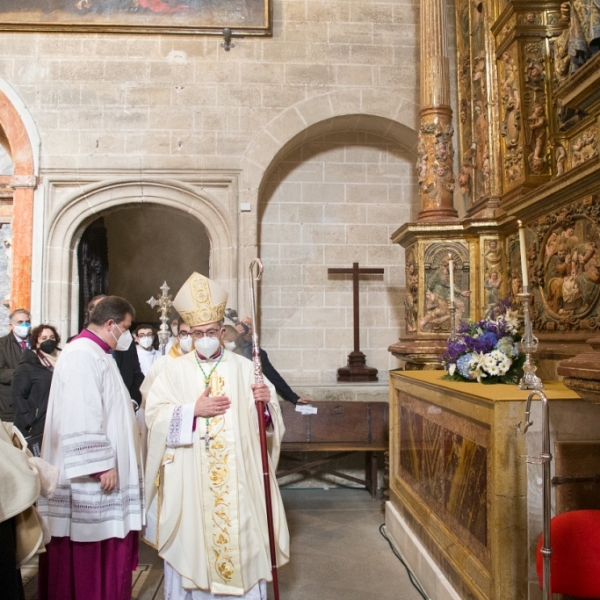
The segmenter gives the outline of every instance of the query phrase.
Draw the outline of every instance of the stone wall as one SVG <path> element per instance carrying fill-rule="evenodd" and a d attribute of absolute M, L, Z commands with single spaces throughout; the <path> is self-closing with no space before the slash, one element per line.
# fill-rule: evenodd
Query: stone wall
<path fill-rule="evenodd" d="M 241 314 L 248 313 L 247 265 L 261 248 L 269 271 L 264 289 L 263 320 L 266 347 L 291 380 L 331 382 L 335 368 L 344 364 L 352 344 L 350 281 L 326 277 L 327 266 L 349 266 L 356 258 L 364 266 L 383 266 L 387 274 L 362 283 L 363 326 L 362 343 L 372 365 L 384 370 L 391 366 L 385 348 L 399 336 L 403 287 L 403 251 L 389 242 L 389 233 L 413 217 L 416 132 L 418 125 L 418 0 L 367 1 L 277 0 L 273 1 L 273 38 L 237 38 L 231 52 L 225 52 L 218 37 L 189 36 L 4 33 L 0 38 L 0 78 L 20 96 L 32 116 L 41 137 L 41 171 L 46 205 L 34 214 L 43 221 L 42 234 L 34 239 L 34 252 L 45 256 L 33 278 L 51 282 L 43 285 L 42 319 L 60 321 L 61 331 L 73 332 L 67 305 L 74 301 L 77 283 L 67 265 L 95 201 L 88 188 L 125 178 L 138 181 L 143 194 L 147 181 L 167 180 L 195 190 L 216 189 L 226 176 L 232 200 L 222 222 L 228 223 L 230 244 L 211 256 L 211 273 L 215 264 L 238 280 L 238 290 L 230 290 Z M 294 179 L 294 169 L 284 177 L 283 188 L 272 184 L 301 152 L 302 171 L 321 165 L 330 172 L 322 181 L 331 185 L 331 195 L 322 196 L 316 187 L 307 192 L 310 176 L 294 180 L 304 189 L 300 204 L 320 205 L 320 215 L 293 245 L 281 244 L 281 225 L 295 226 L 308 208 L 282 209 L 285 185 Z M 82 217 L 74 216 L 73 227 L 60 226 L 74 237 L 55 242 L 52 229 L 80 192 Z M 312 275 L 302 280 L 311 290 L 296 289 L 282 300 L 292 267 L 306 260 Z M 48 205 L 51 198 L 60 196 L 48 181 L 61 181 L 64 204 Z M 240 202 L 250 204 L 250 211 L 238 211 Z M 60 264 L 56 277 L 45 272 Z M 333 325 L 331 333 L 324 334 L 323 323 Z M 212 244 L 212 221 L 205 223 Z M 156 274 L 159 285 L 166 277 Z"/>
<path fill-rule="evenodd" d="M 381 370 L 379 377 L 386 382 L 388 369 L 397 367 L 396 361 L 386 349 L 404 322 L 404 253 L 398 245 L 390 244 L 390 236 L 398 220 L 407 222 L 419 207 L 411 206 L 417 197 L 413 183 L 413 160 L 409 151 L 381 137 L 361 132 L 341 132 L 315 138 L 284 157 L 271 174 L 261 200 L 260 253 L 266 268 L 261 290 L 263 344 L 284 376 L 307 382 L 335 382 L 337 368 L 346 365 L 348 353 L 353 350 L 353 300 L 351 275 L 327 275 L 328 267 L 351 267 L 354 261 L 365 267 L 383 267 L 384 275 L 362 276 L 359 284 L 360 296 L 361 349 L 367 356 L 368 365 Z"/>

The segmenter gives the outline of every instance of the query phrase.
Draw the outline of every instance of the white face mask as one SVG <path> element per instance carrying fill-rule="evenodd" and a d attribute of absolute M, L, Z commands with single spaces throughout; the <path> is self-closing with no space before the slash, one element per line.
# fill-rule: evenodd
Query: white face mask
<path fill-rule="evenodd" d="M 149 349 L 152 346 L 153 340 L 151 337 L 144 337 L 140 339 L 139 340 L 139 345 L 145 349 Z"/>
<path fill-rule="evenodd" d="M 178 335 L 178 325 L 172 325 L 171 327 L 171 331 L 174 337 Z"/>
<path fill-rule="evenodd" d="M 30 325 L 16 325 L 13 327 L 16 335 L 21 339 L 26 339 L 29 334 L 30 330 Z"/>
<path fill-rule="evenodd" d="M 179 340 L 179 344 L 180 348 L 183 353 L 187 353 L 191 351 L 192 349 L 192 340 L 191 336 L 188 335 L 187 337 Z"/>
<path fill-rule="evenodd" d="M 227 350 L 232 351 L 236 348 L 236 343 L 232 341 L 227 341 L 229 342 L 225 342 L 224 345 Z"/>
<path fill-rule="evenodd" d="M 128 350 L 132 342 L 132 336 L 130 330 L 123 331 L 118 339 L 111 330 L 111 334 L 117 342 L 116 349 L 118 351 L 124 351 Z M 116 327 L 120 330 L 120 328 Z"/>
<path fill-rule="evenodd" d="M 216 353 L 220 346 L 219 338 L 216 337 L 212 338 L 206 336 L 195 341 L 195 348 L 198 353 L 202 356 L 206 358 L 210 358 Z"/>

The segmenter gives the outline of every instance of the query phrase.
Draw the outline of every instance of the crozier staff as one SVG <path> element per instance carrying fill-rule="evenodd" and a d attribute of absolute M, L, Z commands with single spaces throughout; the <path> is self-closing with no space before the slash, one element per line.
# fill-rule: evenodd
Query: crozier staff
<path fill-rule="evenodd" d="M 254 384 L 253 364 L 223 347 L 223 320 L 227 299 L 225 290 L 200 274 L 193 273 L 174 299 L 174 307 L 189 326 L 194 345 L 194 351 L 166 364 L 152 385 L 146 401 L 146 417 L 149 430 L 147 472 L 147 486 L 149 513 L 145 539 L 157 548 L 160 556 L 165 559 L 165 596 L 176 599 L 195 598 L 210 599 L 225 595 L 254 600 L 266 597 L 266 582 L 271 580 L 271 565 L 256 406 L 258 400 L 268 406 L 270 446 L 269 466 L 277 562 L 280 567 L 289 559 L 289 534 L 275 473 L 284 428 L 275 391 L 270 383 Z"/>

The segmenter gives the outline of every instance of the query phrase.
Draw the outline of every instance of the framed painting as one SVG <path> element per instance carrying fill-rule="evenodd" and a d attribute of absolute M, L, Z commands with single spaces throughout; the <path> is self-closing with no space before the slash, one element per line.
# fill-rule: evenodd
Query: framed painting
<path fill-rule="evenodd" d="M 270 0 L 0 0 L 0 30 L 80 32 L 196 34 L 221 34 L 224 28 L 230 28 L 234 34 L 245 35 L 267 36 L 271 34 Z"/>

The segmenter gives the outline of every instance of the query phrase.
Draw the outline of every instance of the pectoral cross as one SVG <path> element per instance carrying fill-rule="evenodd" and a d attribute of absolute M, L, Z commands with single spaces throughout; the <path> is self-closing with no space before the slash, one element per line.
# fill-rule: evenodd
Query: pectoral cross
<path fill-rule="evenodd" d="M 384 268 L 359 268 L 359 263 L 353 263 L 353 268 L 328 268 L 328 274 L 352 274 L 353 278 L 353 308 L 354 340 L 354 350 L 348 355 L 348 366 L 338 369 L 337 381 L 365 382 L 370 381 L 377 381 L 377 369 L 371 368 L 366 365 L 366 357 L 360 350 L 360 340 L 359 329 L 360 325 L 359 304 L 359 276 L 365 274 L 384 274 Z"/>
<path fill-rule="evenodd" d="M 210 435 L 208 428 L 208 423 L 206 432 L 204 436 L 206 451 L 209 451 L 209 445 L 212 438 Z"/>

